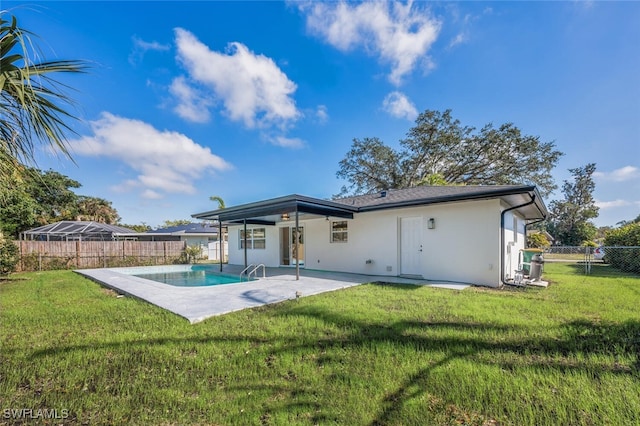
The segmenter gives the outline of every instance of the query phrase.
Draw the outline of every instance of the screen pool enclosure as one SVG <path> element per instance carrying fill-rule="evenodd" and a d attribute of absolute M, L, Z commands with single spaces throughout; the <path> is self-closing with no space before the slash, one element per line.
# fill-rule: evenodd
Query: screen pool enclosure
<path fill-rule="evenodd" d="M 128 234 L 135 234 L 135 230 L 119 226 L 90 221 L 61 221 L 31 229 L 21 233 L 21 239 L 25 240 L 46 241 L 110 241 L 123 238 Z"/>

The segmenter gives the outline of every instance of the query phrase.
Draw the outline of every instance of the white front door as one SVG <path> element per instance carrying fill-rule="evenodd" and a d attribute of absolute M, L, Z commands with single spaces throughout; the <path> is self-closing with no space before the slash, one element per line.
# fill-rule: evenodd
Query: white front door
<path fill-rule="evenodd" d="M 422 256 L 423 250 L 422 231 L 422 217 L 408 217 L 400 219 L 400 274 L 405 275 L 409 275 L 422 276 Z"/>

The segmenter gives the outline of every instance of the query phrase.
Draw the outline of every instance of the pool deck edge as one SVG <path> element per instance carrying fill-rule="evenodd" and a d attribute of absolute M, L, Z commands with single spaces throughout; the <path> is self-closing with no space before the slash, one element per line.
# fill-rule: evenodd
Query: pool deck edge
<path fill-rule="evenodd" d="M 462 290 L 470 285 L 443 282 L 439 283 L 398 277 L 374 276 L 305 270 L 297 281 L 293 270 L 284 268 L 267 268 L 267 277 L 248 282 L 201 287 L 177 287 L 131 275 L 131 268 L 107 268 L 105 269 L 86 269 L 73 271 L 99 284 L 127 296 L 137 298 L 167 310 L 186 319 L 192 324 L 200 322 L 212 317 L 250 308 L 351 287 L 366 283 L 378 282 L 419 285 Z"/>

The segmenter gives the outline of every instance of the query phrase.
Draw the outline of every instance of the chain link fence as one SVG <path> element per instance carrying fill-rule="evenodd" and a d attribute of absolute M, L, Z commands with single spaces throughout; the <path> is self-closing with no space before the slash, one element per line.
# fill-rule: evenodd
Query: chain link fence
<path fill-rule="evenodd" d="M 585 273 L 590 273 L 591 265 L 595 263 L 603 263 L 625 272 L 630 272 L 640 274 L 640 246 L 606 246 L 594 247 L 572 246 L 552 246 L 544 251 L 544 257 L 545 261 L 554 262 L 565 262 L 580 263 L 585 265 Z"/>

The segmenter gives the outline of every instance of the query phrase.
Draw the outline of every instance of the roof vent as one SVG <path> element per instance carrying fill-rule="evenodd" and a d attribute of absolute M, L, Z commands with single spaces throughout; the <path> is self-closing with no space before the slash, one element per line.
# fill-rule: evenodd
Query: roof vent
<path fill-rule="evenodd" d="M 388 191 L 384 190 L 380 192 L 380 198 L 383 198 L 387 196 L 387 192 Z"/>

